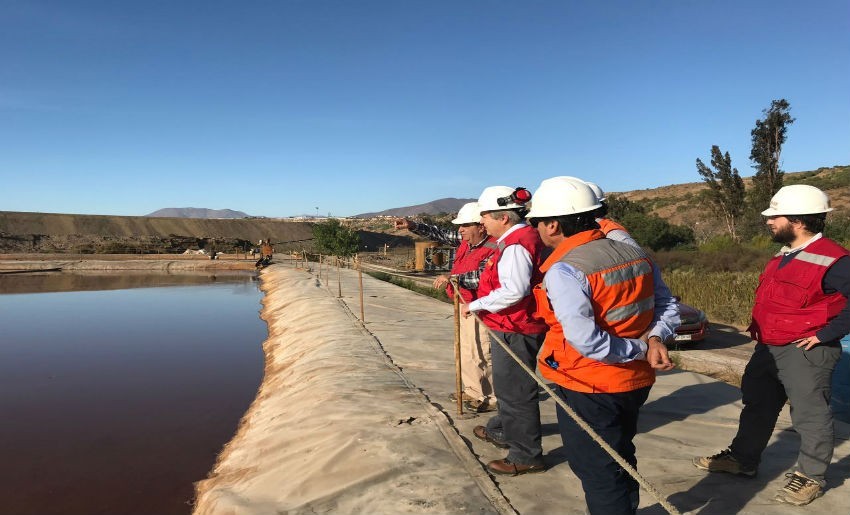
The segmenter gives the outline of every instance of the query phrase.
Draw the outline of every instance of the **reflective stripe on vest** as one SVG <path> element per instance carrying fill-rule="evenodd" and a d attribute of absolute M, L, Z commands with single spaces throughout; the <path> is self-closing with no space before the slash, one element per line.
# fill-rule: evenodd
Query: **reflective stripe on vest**
<path fill-rule="evenodd" d="M 595 321 L 599 327 L 613 335 L 625 338 L 639 338 L 651 324 L 654 313 L 654 288 L 651 264 L 642 250 L 621 242 L 606 239 L 601 231 L 587 231 L 570 237 L 557 247 L 541 268 L 545 271 L 560 260 L 584 273 L 589 283 Z M 550 327 L 538 358 L 538 367 L 542 376 L 570 390 L 588 393 L 614 393 L 631 391 L 654 384 L 655 373 L 646 360 L 637 360 L 616 364 L 609 364 L 584 357 L 566 340 L 563 329 L 553 311 L 543 284 L 534 290 L 538 306 L 538 313 Z"/>
<path fill-rule="evenodd" d="M 821 286 L 826 272 L 838 259 L 850 255 L 849 251 L 828 238 L 821 238 L 811 243 L 781 267 L 783 257 L 781 253 L 769 261 L 759 279 L 749 330 L 753 339 L 768 345 L 786 345 L 799 339 L 815 335 L 845 308 L 847 299 L 838 292 L 826 294 Z"/>

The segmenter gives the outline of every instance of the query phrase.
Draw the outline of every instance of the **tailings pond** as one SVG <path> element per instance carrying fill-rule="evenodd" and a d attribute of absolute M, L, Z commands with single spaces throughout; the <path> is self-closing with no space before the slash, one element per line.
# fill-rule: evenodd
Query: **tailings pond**
<path fill-rule="evenodd" d="M 262 343 L 267 336 L 267 326 L 259 317 L 261 294 L 253 273 L 137 274 L 124 272 L 108 274 L 74 274 L 60 273 L 0 275 L 0 457 L 0 514 L 166 514 L 191 513 L 195 481 L 204 480 L 256 394 L 263 372 Z"/>

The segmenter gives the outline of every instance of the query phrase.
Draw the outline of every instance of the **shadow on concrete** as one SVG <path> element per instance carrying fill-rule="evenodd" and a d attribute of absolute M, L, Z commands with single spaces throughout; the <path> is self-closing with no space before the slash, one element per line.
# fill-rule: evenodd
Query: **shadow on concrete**
<path fill-rule="evenodd" d="M 697 513 L 701 515 L 726 515 L 739 512 L 760 493 L 766 489 L 770 483 L 790 471 L 796 462 L 797 452 L 788 452 L 787 446 L 798 449 L 799 439 L 793 431 L 788 430 L 777 433 L 777 438 L 765 450 L 758 475 L 754 478 L 747 478 L 720 473 L 709 473 L 688 490 L 671 495 L 669 499 L 680 511 Z"/>
<path fill-rule="evenodd" d="M 688 385 L 668 394 L 646 403 L 641 409 L 638 427 L 638 433 L 647 433 L 665 425 L 687 419 L 692 415 L 705 413 L 718 407 L 736 402 L 741 399 L 741 393 L 739 388 L 717 381 L 712 381 L 705 383 Z M 683 373 L 674 371 L 669 374 Z"/>

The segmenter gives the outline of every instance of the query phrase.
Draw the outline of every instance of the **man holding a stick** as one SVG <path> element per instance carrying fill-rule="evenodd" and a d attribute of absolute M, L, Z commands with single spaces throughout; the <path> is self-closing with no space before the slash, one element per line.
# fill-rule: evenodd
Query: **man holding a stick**
<path fill-rule="evenodd" d="M 480 222 L 481 218 L 478 202 L 471 202 L 462 206 L 452 223 L 458 226 L 458 231 L 451 231 L 432 225 L 420 223 L 405 219 L 397 219 L 395 223 L 396 229 L 405 229 L 443 244 L 457 247 L 451 273 L 458 280 L 460 296 L 465 304 L 477 299 L 481 271 L 495 249 L 495 245 Z M 492 381 L 490 339 L 481 323 L 473 317 L 460 317 L 460 354 L 461 373 L 463 385 L 462 400 L 468 410 L 481 413 L 495 410 L 497 404 Z M 445 288 L 450 298 L 455 294 L 447 275 L 439 275 L 434 282 L 434 288 L 439 289 Z M 455 393 L 451 395 L 452 400 L 456 401 Z"/>

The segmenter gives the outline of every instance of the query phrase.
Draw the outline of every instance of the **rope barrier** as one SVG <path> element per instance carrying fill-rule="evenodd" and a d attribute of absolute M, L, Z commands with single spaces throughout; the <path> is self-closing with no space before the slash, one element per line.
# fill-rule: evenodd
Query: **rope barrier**
<path fill-rule="evenodd" d="M 528 375 L 532 377 L 543 390 L 548 393 L 551 397 L 575 422 L 583 430 L 604 450 L 647 492 L 671 515 L 681 515 L 677 508 L 671 504 L 663 494 L 648 481 L 614 449 L 597 434 L 589 424 L 585 421 L 538 376 L 535 371 L 530 369 L 510 348 L 507 344 L 488 327 L 481 320 L 475 313 L 470 312 L 470 316 L 474 317 L 485 329 L 488 335 L 502 347 L 506 352 Z M 365 265 L 365 267 L 393 276 L 409 279 L 411 277 L 381 270 Z M 459 289 L 456 284 L 454 290 L 458 303 L 467 304 L 459 294 Z M 455 310 L 456 316 L 460 316 L 459 310 Z M 364 266 L 361 261 L 360 266 Z"/>
<path fill-rule="evenodd" d="M 551 396 L 555 401 L 576 423 L 583 430 L 625 470 L 638 482 L 640 486 L 654 497 L 670 515 L 680 515 L 679 511 L 669 502 L 665 496 L 650 483 L 614 449 L 606 442 L 562 399 L 532 370 L 509 348 L 508 344 L 487 327 L 475 313 L 470 312 L 470 316 L 474 317 L 485 329 L 491 338 L 495 341 L 516 361 L 519 366 L 537 382 L 539 386 Z"/>

